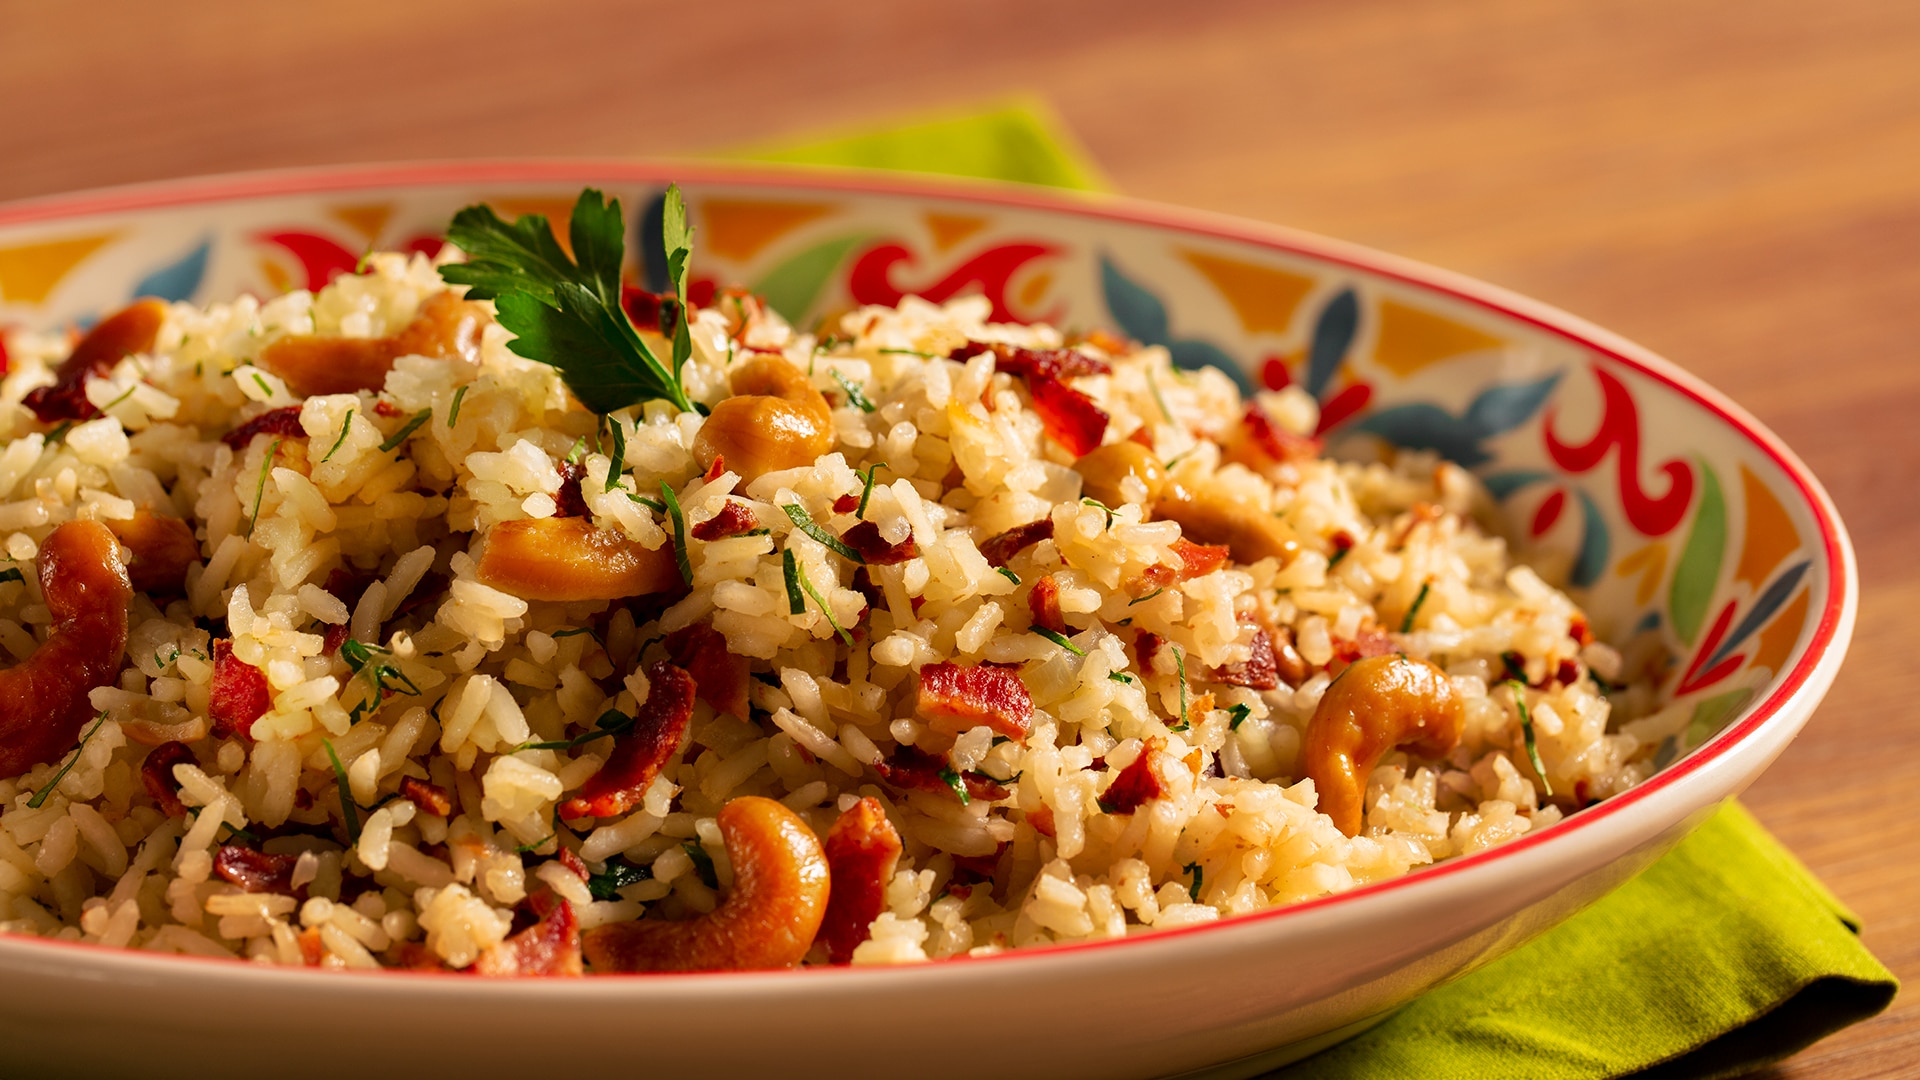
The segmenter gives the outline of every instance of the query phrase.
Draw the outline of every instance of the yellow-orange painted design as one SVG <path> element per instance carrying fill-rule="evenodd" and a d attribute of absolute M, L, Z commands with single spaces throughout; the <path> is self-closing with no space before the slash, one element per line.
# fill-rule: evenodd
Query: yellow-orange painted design
<path fill-rule="evenodd" d="M 548 220 L 550 230 L 558 243 L 571 257 L 572 253 L 568 230 L 575 199 L 567 197 L 515 197 L 484 200 L 503 218 L 510 221 L 527 214 L 541 214 Z"/>
<path fill-rule="evenodd" d="M 1017 298 L 1022 307 L 1030 308 L 1036 307 L 1053 283 L 1054 278 L 1051 272 L 1043 271 L 1033 275 L 1018 289 Z"/>
<path fill-rule="evenodd" d="M 1281 333 L 1287 330 L 1300 303 L 1312 289 L 1315 280 L 1308 276 L 1192 250 L 1181 250 L 1178 254 L 1215 286 L 1233 309 L 1246 333 L 1272 332 Z"/>
<path fill-rule="evenodd" d="M 271 258 L 263 257 L 259 260 L 261 272 L 275 293 L 284 293 L 290 290 L 292 280 L 287 271 Z"/>
<path fill-rule="evenodd" d="M 1433 364 L 1458 355 L 1494 348 L 1504 344 L 1502 339 L 1427 311 L 1389 299 L 1380 302 L 1378 330 L 1374 355 L 1376 363 L 1403 378 Z"/>
<path fill-rule="evenodd" d="M 1632 577 L 1638 574 L 1640 579 L 1636 586 L 1636 603 L 1642 605 L 1648 603 L 1657 589 L 1666 568 L 1667 550 L 1664 541 L 1656 541 L 1637 550 L 1620 560 L 1615 571 L 1620 577 Z"/>
<path fill-rule="evenodd" d="M 1778 674 L 1787 659 L 1805 624 L 1809 607 L 1809 591 L 1803 590 L 1758 636 L 1752 661 L 1752 666 L 1765 667 Z"/>
<path fill-rule="evenodd" d="M 1801 544 L 1798 532 L 1777 497 L 1742 463 L 1740 470 L 1744 488 L 1746 511 L 1745 535 L 1736 577 L 1758 590 L 1775 568 Z"/>
<path fill-rule="evenodd" d="M 115 233 L 103 234 L 0 248 L 0 299 L 16 303 L 42 304 L 60 281 L 79 263 L 113 238 Z"/>
<path fill-rule="evenodd" d="M 697 247 L 705 253 L 740 262 L 749 261 L 772 243 L 796 229 L 833 211 L 834 204 L 781 202 L 718 198 L 706 200 L 701 207 L 703 228 L 697 238 Z"/>
<path fill-rule="evenodd" d="M 944 253 L 986 227 L 989 219 L 979 216 L 938 213 L 929 211 L 923 216 L 937 251 Z"/>
<path fill-rule="evenodd" d="M 330 208 L 330 215 L 350 228 L 368 245 L 374 245 L 390 220 L 395 207 L 390 203 L 340 206 Z"/>

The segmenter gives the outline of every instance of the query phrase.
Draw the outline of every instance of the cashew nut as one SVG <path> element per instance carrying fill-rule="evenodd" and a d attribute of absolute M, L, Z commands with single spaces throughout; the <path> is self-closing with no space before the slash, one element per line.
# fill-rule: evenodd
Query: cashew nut
<path fill-rule="evenodd" d="M 1158 498 L 1166 483 L 1165 469 L 1149 449 L 1135 442 L 1123 441 L 1101 446 L 1081 457 L 1073 467 L 1083 477 L 1083 494 L 1113 508 L 1129 502 L 1144 502 L 1150 505 Z M 1144 498 L 1130 498 L 1125 489 L 1131 486 L 1124 482 L 1130 477 L 1139 482 Z"/>
<path fill-rule="evenodd" d="M 707 915 L 684 921 L 643 921 L 611 924 L 586 932 L 582 945 L 587 958 L 597 972 L 744 970 L 790 967 L 807 956 L 826 910 L 830 886 L 829 866 L 820 841 L 805 822 L 779 802 L 755 795 L 731 799 L 716 817 L 734 874 L 734 884 L 722 904 Z"/>
<path fill-rule="evenodd" d="M 645 548 L 618 531 L 595 527 L 588 518 L 579 517 L 503 521 L 490 528 L 476 568 L 477 578 L 486 584 L 524 599 L 554 601 L 612 600 L 671 591 L 682 584 L 670 541 L 656 549 Z"/>
<path fill-rule="evenodd" d="M 379 389 L 397 357 L 414 355 L 478 362 L 480 337 L 487 319 L 484 307 L 444 291 L 422 300 L 415 318 L 395 334 L 380 338 L 357 338 L 302 335 L 281 338 L 269 344 L 261 353 L 260 365 L 282 378 L 296 395 L 311 396 Z"/>
<path fill-rule="evenodd" d="M 188 568 L 200 558 L 201 549 L 191 526 L 180 518 L 139 509 L 131 519 L 110 521 L 108 525 L 117 539 L 131 551 L 132 557 L 127 568 L 134 587 L 142 593 L 173 593 L 183 590 Z"/>
<path fill-rule="evenodd" d="M 709 469 L 717 458 L 724 458 L 726 467 L 749 482 L 767 473 L 810 465 L 833 448 L 835 437 L 831 411 L 823 395 L 813 387 L 804 373 L 780 356 L 759 355 L 737 366 L 729 382 L 734 395 L 719 402 L 701 427 L 694 445 L 694 454 L 702 469 Z"/>
<path fill-rule="evenodd" d="M 60 525 L 43 543 L 36 563 L 43 594 L 54 621 L 50 635 L 24 662 L 0 672 L 0 777 L 13 777 L 39 763 L 56 759 L 75 743 L 85 722 L 93 715 L 88 693 L 111 682 L 121 666 L 128 630 L 128 605 L 133 592 L 113 534 L 99 522 L 80 520 Z"/>
<path fill-rule="evenodd" d="M 1187 538 L 1203 544 L 1225 544 L 1236 562 L 1249 565 L 1265 558 L 1278 558 L 1284 566 L 1301 550 L 1283 524 L 1272 516 L 1231 500 L 1214 490 L 1194 491 L 1177 482 L 1168 482 L 1151 504 L 1153 517 L 1178 522 Z"/>
<path fill-rule="evenodd" d="M 1362 824 L 1367 779 L 1385 752 L 1401 746 L 1422 757 L 1439 757 L 1451 752 L 1461 735 L 1466 713 L 1445 673 L 1431 663 L 1395 654 L 1365 658 L 1352 663 L 1325 691 L 1307 727 L 1302 753 L 1303 773 L 1314 781 L 1320 807 L 1347 836 L 1356 836 Z"/>

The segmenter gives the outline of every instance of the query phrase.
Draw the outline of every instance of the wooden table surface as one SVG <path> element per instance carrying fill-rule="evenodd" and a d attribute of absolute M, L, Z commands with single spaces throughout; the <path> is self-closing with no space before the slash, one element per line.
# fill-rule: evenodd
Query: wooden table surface
<path fill-rule="evenodd" d="M 1911 986 L 1920 973 L 1920 832 L 1905 821 L 1920 733 L 1908 710 L 1920 692 L 1907 609 L 1920 607 L 1920 497 L 1920 90 L 1920 5 L 1910 0 L 1604 0 L 1582 4 L 1468 0 L 1447 4 L 976 1 L 946 8 L 739 0 L 727 5 L 508 3 L 497 0 L 339 0 L 326 4 L 213 3 L 65 5 L 0 0 L 0 199 L 203 172 L 315 163 L 484 155 L 678 155 L 776 140 L 1028 91 L 1048 99 L 1123 192 L 1284 223 L 1433 262 L 1537 296 L 1626 334 L 1705 376 L 1782 434 L 1832 491 L 1857 545 L 1864 599 L 1849 661 L 1810 727 L 1747 795 L 1749 805 L 1866 920 L 1865 942 Z M 1812 1047 L 1765 1077 L 1878 1077 L 1920 1071 L 1920 1005 L 1909 992 L 1885 1014 Z"/>

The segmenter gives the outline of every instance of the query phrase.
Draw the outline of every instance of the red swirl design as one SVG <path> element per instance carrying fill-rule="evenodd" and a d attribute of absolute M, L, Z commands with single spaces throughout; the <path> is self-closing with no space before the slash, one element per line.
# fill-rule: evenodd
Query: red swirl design
<path fill-rule="evenodd" d="M 990 248 L 973 256 L 938 281 L 922 288 L 901 288 L 891 279 L 894 265 L 904 263 L 910 266 L 916 261 L 911 251 L 901 243 L 887 242 L 872 247 L 859 257 L 848 276 L 849 293 L 857 303 L 894 306 L 907 294 L 918 295 L 934 303 L 942 303 L 977 284 L 993 305 L 990 319 L 997 322 L 1024 321 L 1013 313 L 1005 295 L 1014 273 L 1032 260 L 1056 253 L 1057 247 L 1036 243 L 1012 243 Z"/>
<path fill-rule="evenodd" d="M 1656 499 L 1640 486 L 1640 428 L 1636 405 L 1625 385 L 1615 376 L 1597 366 L 1593 369 L 1602 391 L 1602 414 L 1598 429 L 1590 440 L 1577 446 L 1563 443 L 1553 431 L 1557 409 L 1549 405 L 1543 424 L 1544 441 L 1549 454 L 1560 467 L 1572 473 L 1585 473 L 1600 464 L 1611 448 L 1618 447 L 1618 484 L 1623 511 L 1629 523 L 1644 536 L 1661 536 L 1675 528 L 1684 517 L 1696 484 L 1692 467 L 1682 459 L 1671 459 L 1658 468 L 1668 477 L 1667 491 Z"/>

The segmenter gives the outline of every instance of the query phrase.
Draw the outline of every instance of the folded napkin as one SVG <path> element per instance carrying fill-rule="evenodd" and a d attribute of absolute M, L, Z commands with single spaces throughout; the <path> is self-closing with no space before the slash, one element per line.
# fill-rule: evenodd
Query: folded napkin
<path fill-rule="evenodd" d="M 1666 1078 L 1732 1077 L 1774 1062 L 1887 1007 L 1898 982 L 1857 940 L 1858 921 L 1741 806 L 1732 801 L 1660 862 L 1591 908 L 1499 961 L 1422 997 L 1374 1029 L 1270 1076 L 1271 1080 L 1368 1078 L 1593 1080 L 1631 1075 Z M 1018 100 L 985 111 L 736 154 L 761 160 L 939 173 L 1081 188 L 1101 188 L 1100 177 L 1043 104 Z"/>

